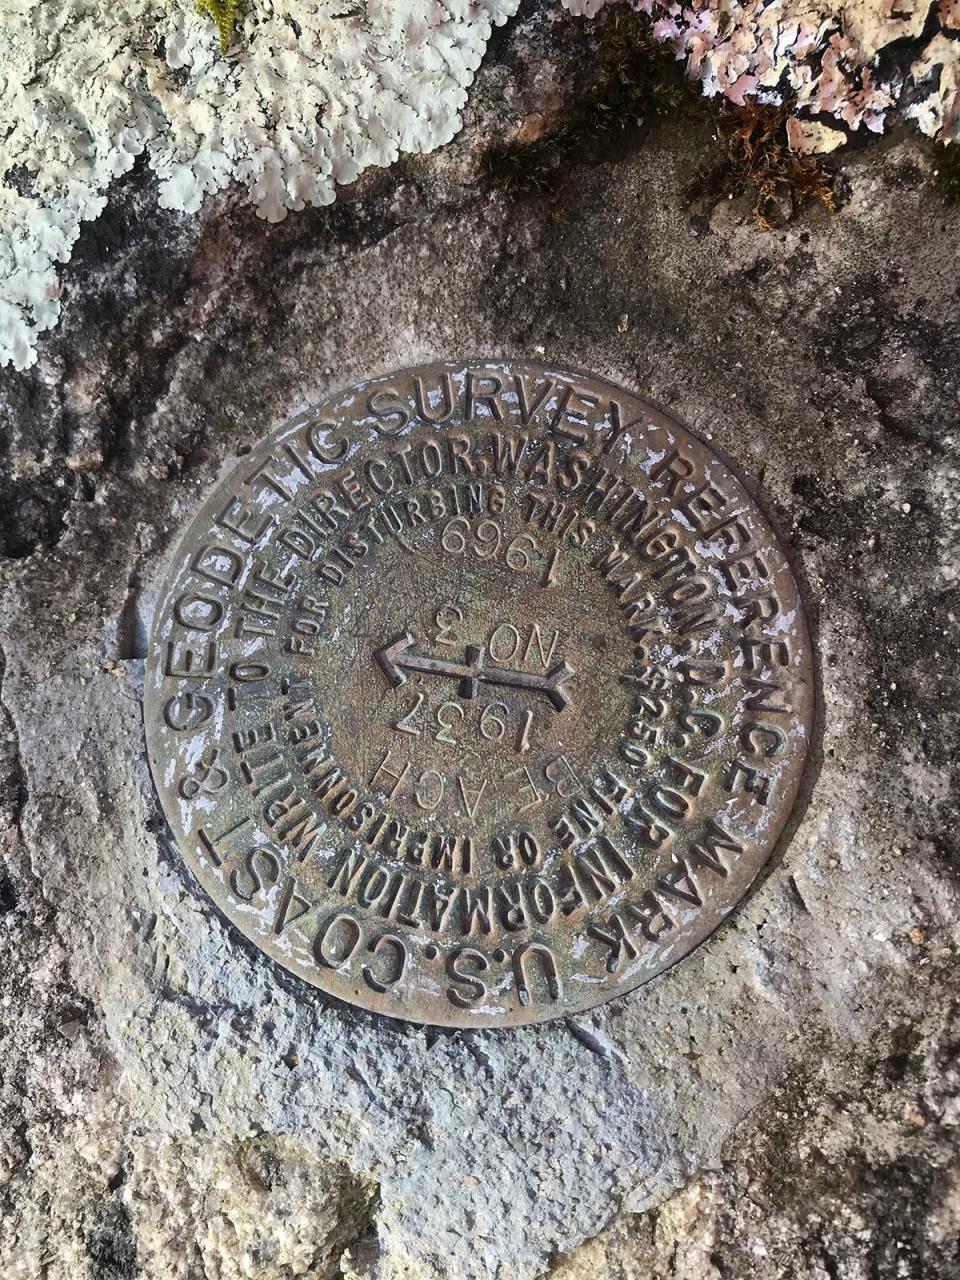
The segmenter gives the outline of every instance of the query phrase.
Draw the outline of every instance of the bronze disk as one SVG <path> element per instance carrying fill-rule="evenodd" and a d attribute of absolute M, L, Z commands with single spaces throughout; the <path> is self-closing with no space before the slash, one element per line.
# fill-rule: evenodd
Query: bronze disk
<path fill-rule="evenodd" d="M 512 1026 L 577 1012 L 629 991 L 689 953 L 743 898 L 769 857 L 796 800 L 813 722 L 811 646 L 794 577 L 772 529 L 739 480 L 702 443 L 660 409 L 607 381 L 528 363 L 439 364 L 390 374 L 337 394 L 258 444 L 208 496 L 173 553 L 154 619 L 146 672 L 145 715 L 150 764 L 164 811 L 187 863 L 214 902 L 242 933 L 280 964 L 336 997 L 394 1017 L 452 1026 Z"/>

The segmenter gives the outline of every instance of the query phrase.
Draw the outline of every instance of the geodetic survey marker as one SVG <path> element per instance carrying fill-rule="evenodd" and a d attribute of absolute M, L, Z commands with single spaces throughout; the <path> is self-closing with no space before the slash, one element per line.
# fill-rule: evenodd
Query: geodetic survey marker
<path fill-rule="evenodd" d="M 691 433 L 642 398 L 596 378 L 528 364 L 478 363 L 408 369 L 339 393 L 262 442 L 210 494 L 173 553 L 157 607 L 148 659 L 145 712 L 151 767 L 166 815 L 189 867 L 221 910 L 270 957 L 332 995 L 396 1017 L 447 1025 L 511 1025 L 572 1013 L 626 992 L 684 956 L 727 916 L 767 862 L 797 797 L 812 725 L 813 683 L 810 644 L 796 584 L 773 531 L 743 486 Z"/>

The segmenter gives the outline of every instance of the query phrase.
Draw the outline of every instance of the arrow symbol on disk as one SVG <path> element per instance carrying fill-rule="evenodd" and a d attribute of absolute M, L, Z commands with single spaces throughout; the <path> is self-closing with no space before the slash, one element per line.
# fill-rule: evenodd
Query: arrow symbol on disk
<path fill-rule="evenodd" d="M 464 663 L 420 655 L 411 651 L 415 641 L 411 631 L 406 631 L 386 645 L 376 650 L 374 655 L 392 687 L 397 687 L 406 682 L 409 671 L 458 680 L 458 694 L 467 700 L 477 697 L 481 683 L 524 689 L 545 694 L 558 712 L 569 706 L 570 697 L 563 685 L 575 674 L 566 662 L 559 663 L 542 676 L 499 666 L 484 666 L 484 648 L 474 645 L 467 645 Z"/>

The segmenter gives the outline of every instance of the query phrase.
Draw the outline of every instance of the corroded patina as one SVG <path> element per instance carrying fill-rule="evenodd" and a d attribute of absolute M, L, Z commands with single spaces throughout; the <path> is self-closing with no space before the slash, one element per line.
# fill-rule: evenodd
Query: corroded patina
<path fill-rule="evenodd" d="M 340 393 L 263 441 L 209 496 L 175 550 L 158 604 L 148 662 L 145 709 L 151 765 L 165 812 L 187 862 L 220 909 L 278 963 L 338 997 L 404 1019 L 450 1025 L 513 1025 L 577 1011 L 628 991 L 684 956 L 714 929 L 749 889 L 782 832 L 798 792 L 811 729 L 813 694 L 810 645 L 796 583 L 773 531 L 739 480 L 693 436 L 660 409 L 605 381 L 530 364 L 437 365 L 395 373 Z"/>

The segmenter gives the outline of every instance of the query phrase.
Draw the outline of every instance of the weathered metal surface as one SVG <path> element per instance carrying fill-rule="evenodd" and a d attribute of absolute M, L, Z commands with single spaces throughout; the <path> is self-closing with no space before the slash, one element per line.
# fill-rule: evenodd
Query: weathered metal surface
<path fill-rule="evenodd" d="M 281 964 L 337 997 L 398 1017 L 446 1025 L 517 1025 L 581 1010 L 630 990 L 689 953 L 740 901 L 772 852 L 797 796 L 812 724 L 811 649 L 796 584 L 774 533 L 738 479 L 676 421 L 638 397 L 599 379 L 527 364 L 438 365 L 396 373 L 341 393 L 264 441 L 210 494 L 173 555 L 154 621 L 144 702 L 150 761 L 164 810 L 187 862 L 214 901 L 244 934 Z"/>

